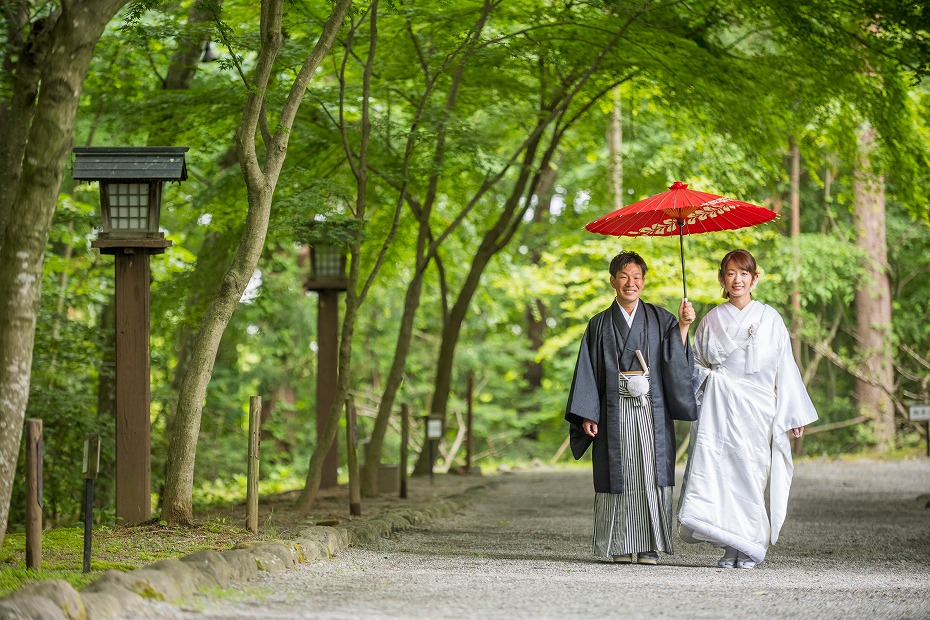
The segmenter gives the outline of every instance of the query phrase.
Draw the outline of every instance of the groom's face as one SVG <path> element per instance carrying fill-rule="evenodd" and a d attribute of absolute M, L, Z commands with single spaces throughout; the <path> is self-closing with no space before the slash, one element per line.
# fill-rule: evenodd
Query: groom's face
<path fill-rule="evenodd" d="M 645 278 L 639 265 L 633 263 L 629 263 L 622 268 L 617 274 L 611 277 L 611 284 L 617 293 L 618 299 L 623 306 L 634 306 L 642 291 L 645 283 Z"/>

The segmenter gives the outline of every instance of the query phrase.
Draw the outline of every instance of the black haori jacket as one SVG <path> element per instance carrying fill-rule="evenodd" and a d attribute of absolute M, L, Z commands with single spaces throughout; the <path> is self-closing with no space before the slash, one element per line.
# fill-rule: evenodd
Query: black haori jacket
<path fill-rule="evenodd" d="M 692 386 L 693 356 L 690 342 L 682 344 L 677 318 L 666 310 L 641 301 L 632 325 L 628 327 L 616 302 L 590 320 L 582 340 L 564 418 L 570 423 L 570 444 L 574 458 L 579 460 L 591 443 L 595 492 L 619 494 L 623 492 L 619 429 L 615 421 L 619 418 L 619 370 L 643 370 L 634 353 L 639 348 L 650 367 L 651 397 L 655 434 L 656 482 L 660 486 L 674 486 L 676 444 L 673 420 L 695 421 L 698 411 Z M 598 434 L 593 439 L 583 432 L 581 425 L 585 419 L 598 423 Z"/>

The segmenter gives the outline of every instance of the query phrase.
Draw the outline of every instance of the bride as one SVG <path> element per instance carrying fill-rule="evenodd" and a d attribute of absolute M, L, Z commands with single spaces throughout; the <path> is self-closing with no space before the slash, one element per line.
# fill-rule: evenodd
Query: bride
<path fill-rule="evenodd" d="M 785 517 L 793 469 L 788 433 L 800 438 L 806 425 L 818 419 L 793 357 L 788 332 L 780 314 L 772 307 L 753 300 L 751 294 L 760 276 L 754 257 L 746 250 L 733 250 L 722 259 L 718 276 L 726 301 L 710 311 L 699 324 L 695 337 L 695 361 L 694 382 L 700 411 L 697 422 L 693 423 L 690 449 L 679 509 L 679 531 L 685 543 L 707 542 L 724 550 L 718 567 L 752 568 L 765 559 L 768 545 L 776 542 Z"/>

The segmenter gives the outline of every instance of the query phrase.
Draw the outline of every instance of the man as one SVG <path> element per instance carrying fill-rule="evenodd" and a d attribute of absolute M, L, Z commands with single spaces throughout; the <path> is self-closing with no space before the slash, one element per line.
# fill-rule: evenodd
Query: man
<path fill-rule="evenodd" d="M 602 560 L 625 563 L 658 564 L 658 552 L 672 553 L 673 511 L 672 500 L 676 447 L 673 420 L 696 420 L 697 410 L 692 384 L 693 359 L 687 332 L 696 315 L 691 304 L 684 298 L 678 310 L 678 320 L 665 309 L 640 301 L 648 266 L 636 252 L 622 252 L 610 262 L 610 282 L 617 295 L 614 303 L 589 321 L 579 352 L 565 416 L 569 423 L 573 456 L 578 460 L 591 445 L 595 496 L 593 555 Z"/>

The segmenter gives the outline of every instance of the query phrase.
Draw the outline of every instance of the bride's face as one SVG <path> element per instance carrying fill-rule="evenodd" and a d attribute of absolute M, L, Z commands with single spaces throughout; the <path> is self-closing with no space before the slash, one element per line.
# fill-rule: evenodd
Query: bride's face
<path fill-rule="evenodd" d="M 741 267 L 735 261 L 730 260 L 720 276 L 720 283 L 728 293 L 730 301 L 733 302 L 748 300 L 752 290 L 758 280 L 758 276 Z"/>

